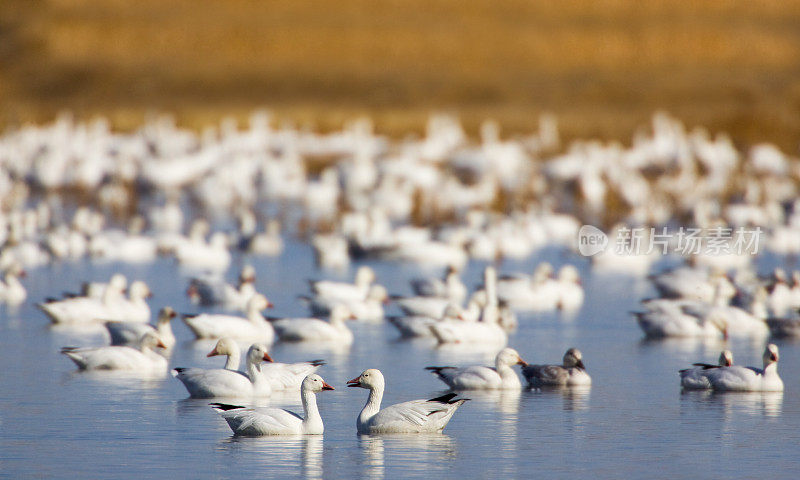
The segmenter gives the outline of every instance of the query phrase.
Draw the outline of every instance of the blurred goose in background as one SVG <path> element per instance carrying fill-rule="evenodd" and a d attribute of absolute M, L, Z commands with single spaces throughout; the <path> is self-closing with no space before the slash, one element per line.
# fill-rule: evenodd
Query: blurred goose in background
<path fill-rule="evenodd" d="M 373 270 L 367 266 L 360 266 L 356 273 L 354 283 L 339 282 L 327 280 L 315 281 L 309 281 L 311 289 L 315 296 L 320 297 L 332 302 L 363 301 L 369 292 L 369 290 L 376 278 Z"/>
<path fill-rule="evenodd" d="M 250 300 L 258 293 L 255 288 L 256 270 L 250 265 L 245 265 L 241 270 L 238 280 L 238 286 L 234 287 L 218 277 L 212 276 L 191 278 L 187 293 L 192 302 L 205 306 L 218 305 L 227 310 L 234 310 L 245 311 Z"/>
<path fill-rule="evenodd" d="M 397 404 L 381 409 L 381 404 L 385 386 L 385 381 L 382 373 L 376 369 L 367 369 L 359 376 L 347 382 L 348 387 L 358 387 L 370 390 L 368 400 L 357 419 L 357 430 L 359 434 L 408 433 L 432 433 L 441 432 L 450 420 L 455 412 L 467 399 L 455 399 L 456 394 L 452 393 L 429 400 L 414 400 Z"/>
<path fill-rule="evenodd" d="M 178 244 L 175 251 L 175 255 L 180 265 L 193 270 L 207 270 L 215 272 L 224 272 L 229 267 L 231 260 L 231 255 L 228 249 L 228 241 L 226 235 L 221 232 L 215 232 L 211 236 L 208 242 L 200 241 L 189 241 Z"/>
<path fill-rule="evenodd" d="M 401 337 L 406 338 L 433 337 L 433 333 L 430 327 L 435 323 L 441 320 L 448 320 L 459 321 L 462 313 L 462 308 L 455 304 L 449 304 L 446 308 L 442 318 L 436 318 L 424 316 L 408 316 L 388 317 L 389 322 L 399 330 Z"/>
<path fill-rule="evenodd" d="M 452 266 L 448 266 L 443 279 L 433 278 L 418 279 L 412 280 L 411 285 L 412 289 L 416 294 L 421 296 L 445 298 L 454 303 L 461 304 L 466 298 L 467 292 L 467 288 L 463 283 L 460 278 L 458 270 Z"/>
<path fill-rule="evenodd" d="M 582 354 L 577 348 L 571 348 L 564 354 L 562 365 L 531 365 L 523 366 L 522 372 L 531 387 L 535 388 L 539 388 L 543 386 L 587 386 L 591 384 L 591 378 L 586 371 L 582 359 Z"/>
<path fill-rule="evenodd" d="M 559 271 L 556 281 L 557 285 L 558 299 L 558 308 L 565 311 L 574 311 L 578 309 L 582 306 L 584 299 L 584 293 L 579 272 L 575 266 L 571 265 L 564 265 Z"/>
<path fill-rule="evenodd" d="M 543 311 L 554 310 L 559 307 L 560 298 L 559 283 L 552 278 L 553 268 L 549 262 L 541 262 L 536 268 L 532 276 L 518 274 L 502 276 L 498 281 L 497 290 L 498 298 L 515 310 L 522 311 Z M 568 299 L 571 307 L 575 299 Z"/>
<path fill-rule="evenodd" d="M 723 350 L 719 356 L 718 365 L 714 365 L 705 363 L 694 363 L 692 368 L 684 369 L 679 371 L 681 379 L 681 386 L 685 389 L 693 390 L 704 389 L 710 389 L 711 385 L 705 375 L 707 370 L 721 367 L 727 367 L 733 365 L 733 353 L 729 350 Z"/>
<path fill-rule="evenodd" d="M 369 289 L 366 297 L 362 300 L 332 300 L 328 297 L 317 296 L 313 298 L 301 297 L 307 301 L 313 315 L 328 315 L 336 305 L 340 304 L 345 305 L 356 320 L 376 322 L 384 319 L 384 311 L 383 306 L 388 300 L 388 294 L 385 287 L 381 285 L 373 284 Z"/>
<path fill-rule="evenodd" d="M 74 297 L 61 300 L 49 299 L 45 302 L 36 305 L 55 323 L 74 324 L 84 324 L 110 320 L 119 321 L 148 322 L 150 315 L 150 310 L 145 298 L 150 295 L 150 290 L 144 282 L 138 281 L 131 284 L 129 291 L 129 299 L 125 299 L 118 289 L 118 285 L 109 285 L 103 292 L 102 298 L 84 297 Z"/>
<path fill-rule="evenodd" d="M 137 348 L 125 346 L 109 346 L 89 348 L 65 347 L 60 352 L 67 356 L 78 366 L 79 370 L 121 370 L 143 374 L 159 374 L 166 373 L 167 367 L 167 360 L 152 349 L 165 347 L 154 332 L 147 332 L 140 340 Z"/>
<path fill-rule="evenodd" d="M 777 368 L 779 357 L 778 346 L 769 343 L 766 348 L 763 357 L 763 368 L 735 366 L 722 366 L 718 368 L 708 370 L 703 374 L 708 380 L 713 390 L 722 391 L 784 391 L 784 385 L 778 373 Z"/>
<path fill-rule="evenodd" d="M 252 297 L 248 304 L 246 318 L 236 316 L 220 314 L 208 314 L 184 315 L 183 320 L 198 339 L 230 337 L 271 344 L 274 340 L 275 333 L 271 324 L 262 316 L 261 311 L 271 307 L 269 300 L 264 295 L 258 294 Z"/>
<path fill-rule="evenodd" d="M 474 390 L 521 389 L 520 379 L 511 367 L 517 365 L 527 366 L 515 349 L 505 348 L 497 354 L 494 367 L 479 366 L 461 367 L 425 367 L 452 389 L 461 390 Z"/>
<path fill-rule="evenodd" d="M 270 319 L 273 328 L 281 341 L 295 342 L 302 341 L 335 342 L 339 344 L 350 345 L 353 340 L 353 334 L 344 322 L 354 317 L 345 305 L 340 304 L 333 307 L 328 321 L 315 318 L 294 318 Z"/>
<path fill-rule="evenodd" d="M 172 308 L 167 306 L 162 308 L 159 312 L 156 324 L 154 325 L 138 322 L 127 322 L 111 321 L 103 323 L 110 335 L 111 345 L 126 345 L 137 344 L 147 332 L 155 332 L 165 349 L 170 349 L 175 345 L 176 340 L 171 327 L 171 321 L 176 317 L 176 313 Z"/>
<path fill-rule="evenodd" d="M 284 409 L 274 408 L 262 408 L 254 409 L 240 406 L 218 403 L 211 404 L 218 413 L 224 418 L 235 435 L 248 436 L 281 435 L 294 435 L 298 434 L 311 435 L 323 435 L 324 427 L 316 402 L 315 394 L 327 390 L 334 390 L 334 388 L 325 382 L 319 375 L 311 374 L 303 379 L 300 391 L 304 415 L 302 416 Z"/>
<path fill-rule="evenodd" d="M 224 369 L 180 368 L 172 369 L 172 374 L 183 383 L 192 398 L 238 397 L 249 398 L 255 396 L 269 396 L 272 392 L 270 382 L 261 376 L 261 361 L 273 362 L 265 345 L 256 343 L 251 346 L 246 355 L 246 371 L 242 372 L 233 369 L 238 367 L 239 347 L 232 340 L 222 339 L 207 356 L 228 355 L 228 361 Z M 235 358 L 237 365 L 232 365 Z"/>
<path fill-rule="evenodd" d="M 0 280 L 0 304 L 4 303 L 13 307 L 21 304 L 27 299 L 27 291 L 19 279 L 25 276 L 25 272 L 19 263 L 15 263 L 6 270 L 2 280 Z"/>
<path fill-rule="evenodd" d="M 705 268 L 693 267 L 681 267 L 664 273 L 650 276 L 649 278 L 662 297 L 669 298 L 690 298 L 710 303 L 718 296 L 727 302 L 736 295 L 736 288 L 730 281 L 722 270 L 709 270 Z"/>
<path fill-rule="evenodd" d="M 318 234 L 312 238 L 312 245 L 314 249 L 316 263 L 319 268 L 330 269 L 344 270 L 350 265 L 350 258 L 347 239 L 341 235 L 333 234 L 326 235 Z"/>

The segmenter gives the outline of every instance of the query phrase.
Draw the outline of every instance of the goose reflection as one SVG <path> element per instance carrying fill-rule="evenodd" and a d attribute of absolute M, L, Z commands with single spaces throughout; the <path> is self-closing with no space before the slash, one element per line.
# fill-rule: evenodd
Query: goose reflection
<path fill-rule="evenodd" d="M 541 395 L 561 395 L 563 402 L 563 411 L 581 411 L 588 410 L 591 388 L 591 386 L 545 386 L 539 388 L 531 389 L 528 391 Z"/>
<path fill-rule="evenodd" d="M 718 392 L 708 390 L 693 392 L 689 391 L 681 393 L 683 397 L 720 410 L 725 421 L 731 421 L 742 415 L 762 415 L 766 417 L 778 417 L 782 414 L 783 392 Z"/>
<path fill-rule="evenodd" d="M 394 434 L 372 435 L 359 435 L 358 439 L 360 448 L 363 454 L 366 477 L 373 479 L 382 479 L 385 475 L 386 457 L 392 458 L 394 464 L 402 463 L 404 472 L 430 473 L 429 465 L 454 460 L 456 456 L 456 444 L 449 435 L 439 433 L 429 434 Z"/>
<path fill-rule="evenodd" d="M 510 389 L 508 390 L 457 390 L 464 396 L 468 397 L 474 404 L 484 404 L 491 408 L 495 409 L 499 412 L 505 414 L 504 418 L 511 418 L 515 419 L 519 411 L 519 406 L 522 390 Z"/>
<path fill-rule="evenodd" d="M 231 436 L 219 442 L 217 449 L 226 453 L 232 454 L 251 465 L 260 466 L 271 471 L 276 471 L 277 477 L 285 477 L 294 472 L 301 471 L 303 478 L 314 479 L 323 478 L 323 435 L 282 435 L 280 436 L 248 437 Z"/>

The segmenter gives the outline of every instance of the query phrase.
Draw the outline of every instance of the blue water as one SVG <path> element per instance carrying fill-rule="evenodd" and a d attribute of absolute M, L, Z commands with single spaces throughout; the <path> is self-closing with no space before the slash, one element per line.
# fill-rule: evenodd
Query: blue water
<path fill-rule="evenodd" d="M 0 477 L 7 478 L 328 478 L 560 478 L 584 476 L 591 478 L 795 478 L 800 468 L 800 378 L 800 346 L 789 341 L 775 341 L 781 349 L 780 371 L 787 386 L 783 394 L 681 394 L 676 371 L 695 361 L 714 361 L 723 347 L 732 349 L 738 364 L 760 365 L 764 341 L 670 341 L 646 342 L 628 312 L 652 292 L 644 280 L 592 274 L 584 258 L 558 251 L 541 254 L 555 263 L 571 262 L 581 266 L 587 296 L 583 309 L 572 319 L 553 314 L 525 315 L 510 342 L 529 363 L 558 363 L 567 347 L 580 347 L 594 383 L 590 390 L 472 393 L 441 435 L 357 436 L 354 421 L 366 399 L 366 390 L 344 388 L 344 382 L 370 367 L 380 368 L 388 381 L 384 404 L 441 395 L 443 384 L 422 369 L 427 365 L 491 363 L 494 352 L 436 349 L 428 342 L 401 342 L 391 325 L 351 324 L 357 339 L 350 349 L 317 352 L 294 345 L 275 344 L 270 351 L 275 360 L 287 362 L 323 358 L 329 362 L 318 372 L 337 390 L 320 394 L 318 401 L 326 429 L 324 437 L 234 438 L 224 421 L 201 400 L 189 400 L 181 383 L 170 376 L 149 381 L 75 372 L 73 363 L 57 352 L 64 345 L 102 345 L 103 336 L 53 329 L 33 303 L 63 291 L 76 289 L 82 280 L 105 280 L 116 270 L 149 283 L 154 293 L 152 311 L 169 304 L 184 313 L 198 310 L 185 299 L 186 276 L 167 258 L 142 267 L 85 262 L 60 264 L 28 272 L 29 301 L 16 312 L 0 311 Z M 276 304 L 274 315 L 303 315 L 307 312 L 296 296 L 307 292 L 306 278 L 351 278 L 354 270 L 340 274 L 315 270 L 310 248 L 293 240 L 279 259 L 249 258 L 259 273 L 258 287 Z M 221 358 L 205 358 L 211 343 L 195 343 L 185 325 L 175 322 L 177 343 L 170 360 L 170 366 L 220 366 Z M 424 272 L 413 266 L 371 262 L 380 280 L 392 293 L 409 294 L 408 279 L 437 272 Z M 523 261 L 499 264 L 500 272 L 531 271 L 541 255 Z M 483 264 L 471 264 L 463 276 L 470 287 L 480 282 Z M 279 404 L 300 411 L 299 399 L 281 399 Z M 231 267 L 231 279 L 240 265 Z"/>

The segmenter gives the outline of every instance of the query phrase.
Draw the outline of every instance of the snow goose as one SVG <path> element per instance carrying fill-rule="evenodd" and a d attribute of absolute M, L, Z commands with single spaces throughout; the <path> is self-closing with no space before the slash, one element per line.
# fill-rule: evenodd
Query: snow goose
<path fill-rule="evenodd" d="M 340 304 L 333 307 L 329 321 L 313 318 L 295 318 L 269 319 L 280 340 L 292 342 L 305 341 L 337 342 L 343 344 L 351 344 L 353 340 L 353 334 L 344 322 L 348 319 L 353 319 L 352 315 L 346 306 Z"/>
<path fill-rule="evenodd" d="M 692 368 L 683 369 L 679 371 L 681 379 L 681 386 L 686 390 L 711 389 L 711 385 L 704 374 L 710 369 L 719 368 L 720 366 L 725 367 L 733 365 L 733 356 L 731 350 L 723 350 L 719 356 L 718 365 L 714 365 L 705 363 L 694 363 Z"/>
<path fill-rule="evenodd" d="M 421 296 L 446 298 L 452 302 L 460 304 L 465 300 L 467 293 L 467 289 L 461 280 L 457 269 L 452 266 L 448 266 L 444 279 L 433 278 L 419 279 L 412 280 L 411 285 L 413 290 L 416 294 Z"/>
<path fill-rule="evenodd" d="M 159 312 L 157 319 L 156 325 L 152 325 L 138 322 L 123 322 L 113 321 L 105 322 L 104 324 L 111 338 L 111 346 L 137 344 L 146 332 L 155 332 L 166 349 L 172 348 L 175 344 L 176 340 L 171 327 L 171 320 L 176 317 L 176 313 L 172 308 L 167 306 L 162 308 Z"/>
<path fill-rule="evenodd" d="M 578 309 L 582 306 L 584 299 L 584 292 L 581 283 L 580 275 L 578 269 L 572 265 L 564 265 L 559 271 L 557 279 L 558 307 L 564 311 L 574 311 Z"/>
<path fill-rule="evenodd" d="M 348 387 L 358 387 L 370 390 L 368 399 L 357 420 L 357 430 L 359 434 L 406 433 L 432 433 L 441 432 L 447 424 L 455 412 L 468 399 L 455 399 L 456 394 L 452 393 L 429 400 L 414 400 L 397 404 L 381 409 L 381 403 L 385 387 L 384 377 L 378 369 L 367 369 L 360 376 L 347 382 Z"/>
<path fill-rule="evenodd" d="M 433 333 L 430 327 L 435 323 L 441 320 L 456 320 L 460 319 L 462 312 L 462 308 L 455 304 L 451 304 L 446 307 L 445 312 L 441 319 L 431 317 L 421 316 L 389 317 L 389 322 L 398 329 L 403 338 L 433 337 Z"/>
<path fill-rule="evenodd" d="M 264 344 L 253 344 L 249 349 L 246 356 L 246 372 L 241 372 L 237 370 L 240 352 L 237 344 L 229 339 L 220 339 L 216 346 L 207 356 L 228 355 L 228 360 L 224 369 L 178 368 L 172 370 L 172 374 L 182 382 L 192 398 L 238 397 L 269 396 L 272 392 L 270 382 L 263 378 L 261 374 L 261 361 L 273 362 Z"/>
<path fill-rule="evenodd" d="M 107 316 L 100 319 L 102 320 L 113 320 L 137 322 L 148 322 L 151 315 L 150 307 L 147 303 L 147 298 L 152 297 L 152 293 L 145 282 L 139 280 L 132 283 L 129 288 L 129 299 L 120 298 L 116 301 L 106 302 Z"/>
<path fill-rule="evenodd" d="M 705 315 L 713 307 L 705 303 L 692 300 L 682 300 L 657 299 L 643 302 L 646 311 L 631 313 L 636 317 L 638 324 L 648 338 L 681 337 L 702 337 L 711 338 L 728 335 L 728 324 L 725 318 L 719 315 Z"/>
<path fill-rule="evenodd" d="M 125 346 L 109 346 L 90 348 L 65 347 L 60 351 L 67 356 L 77 365 L 80 370 L 122 370 L 145 374 L 158 374 L 165 373 L 167 368 L 167 360 L 152 349 L 156 347 L 165 348 L 154 332 L 147 332 L 141 339 L 137 348 Z"/>
<path fill-rule="evenodd" d="M 527 363 L 523 361 L 517 351 L 511 348 L 505 348 L 497 354 L 495 361 L 495 367 L 477 366 L 461 367 L 425 367 L 452 389 L 462 390 L 476 390 L 521 389 L 521 383 L 516 373 L 512 370 L 511 366 L 518 365 L 527 366 Z"/>
<path fill-rule="evenodd" d="M 261 311 L 272 306 L 268 299 L 260 293 L 251 298 L 248 304 L 246 318 L 231 315 L 215 314 L 183 315 L 183 321 L 192 331 L 198 339 L 205 338 L 209 339 L 227 337 L 259 341 L 269 344 L 273 342 L 275 333 L 272 327 L 262 315 Z"/>
<path fill-rule="evenodd" d="M 245 264 L 240 273 L 237 288 L 216 277 L 200 277 L 191 279 L 187 294 L 192 302 L 205 306 L 219 305 L 228 310 L 246 310 L 248 302 L 257 292 L 255 287 L 256 273 L 254 267 Z"/>
<path fill-rule="evenodd" d="M 357 301 L 365 299 L 370 287 L 376 278 L 373 270 L 367 266 L 362 266 L 357 270 L 354 283 L 339 282 L 327 280 L 317 281 L 310 281 L 310 286 L 313 293 L 319 297 L 324 297 L 331 301 L 346 301 L 355 300 Z"/>
<path fill-rule="evenodd" d="M 376 284 L 370 286 L 366 297 L 362 300 L 332 300 L 327 297 L 318 296 L 313 298 L 300 297 L 305 299 L 309 302 L 309 306 L 313 315 L 328 315 L 336 304 L 344 304 L 352 314 L 355 319 L 365 321 L 370 321 L 374 322 L 383 320 L 384 314 L 383 305 L 388 301 L 388 294 L 384 286 Z"/>
<path fill-rule="evenodd" d="M 209 270 L 217 272 L 221 272 L 226 270 L 230 264 L 231 256 L 227 245 L 228 241 L 226 235 L 221 232 L 217 232 L 211 235 L 208 243 L 201 241 L 191 241 L 180 243 L 175 250 L 175 255 L 181 266 L 191 269 L 202 270 Z"/>
<path fill-rule="evenodd" d="M 118 285 L 110 283 L 103 291 L 101 298 L 81 296 L 59 300 L 51 299 L 37 305 L 50 319 L 53 323 L 62 324 L 85 324 L 108 320 L 147 322 L 150 316 L 150 310 L 145 299 L 151 293 L 144 282 L 134 282 L 130 287 L 129 300 L 123 297 Z M 112 280 L 119 278 L 115 276 Z"/>
<path fill-rule="evenodd" d="M 535 270 L 532 276 L 516 275 L 501 277 L 498 282 L 497 289 L 498 298 L 515 310 L 528 311 L 545 311 L 557 309 L 560 301 L 559 282 L 552 278 L 553 268 L 548 262 L 542 262 Z"/>
<path fill-rule="evenodd" d="M 5 273 L 4 280 L 0 282 L 0 304 L 5 303 L 10 306 L 17 306 L 23 303 L 27 297 L 27 291 L 18 278 L 25 276 L 25 272 L 19 264 L 15 263 Z"/>
<path fill-rule="evenodd" d="M 591 384 L 591 379 L 585 369 L 582 359 L 582 354 L 577 348 L 570 348 L 564 355 L 562 365 L 530 365 L 522 367 L 522 372 L 531 387 L 535 388 L 539 388 L 543 386 L 587 386 Z"/>
<path fill-rule="evenodd" d="M 308 435 L 323 435 L 324 427 L 316 402 L 315 394 L 327 390 L 335 390 L 317 374 L 312 374 L 304 377 L 300 390 L 304 416 L 279 408 L 261 408 L 255 409 L 219 403 L 211 404 L 225 420 L 235 435 L 246 436 L 285 435 L 303 434 Z"/>
<path fill-rule="evenodd" d="M 447 308 L 452 303 L 448 298 L 425 296 L 418 296 L 406 297 L 394 296 L 390 298 L 406 315 L 413 316 L 419 316 L 435 318 L 441 318 Z"/>
<path fill-rule="evenodd" d="M 727 366 L 708 370 L 705 374 L 713 390 L 722 391 L 784 391 L 784 384 L 778 374 L 777 365 L 779 359 L 778 346 L 769 343 L 766 348 L 763 357 L 763 370 L 755 367 Z"/>

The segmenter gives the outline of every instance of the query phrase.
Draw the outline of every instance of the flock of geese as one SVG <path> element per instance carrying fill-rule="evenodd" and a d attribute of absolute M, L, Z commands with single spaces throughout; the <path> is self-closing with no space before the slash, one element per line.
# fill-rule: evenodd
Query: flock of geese
<path fill-rule="evenodd" d="M 193 398 L 206 398 L 237 435 L 321 434 L 324 430 L 315 395 L 334 388 L 316 373 L 325 362 L 276 363 L 267 351 L 274 342 L 326 342 L 347 346 L 355 340 L 347 321 L 390 322 L 404 338 L 429 337 L 439 344 L 480 345 L 498 351 L 494 366 L 431 366 L 427 369 L 455 393 L 381 407 L 386 380 L 378 369 L 367 369 L 346 385 L 370 390 L 367 402 L 356 421 L 358 433 L 440 432 L 465 400 L 454 392 L 524 388 L 514 366 L 519 365 L 529 388 L 587 386 L 592 383 L 579 350 L 571 347 L 558 365 L 529 365 L 507 344 L 518 323 L 517 312 L 578 311 L 585 302 L 578 268 L 540 263 L 531 274 L 499 274 L 492 262 L 503 259 L 524 259 L 545 246 L 573 252 L 581 223 L 606 224 L 611 235 L 627 227 L 687 224 L 703 229 L 758 227 L 765 233 L 761 249 L 778 255 L 800 254 L 800 162 L 770 145 L 757 145 L 743 155 L 726 136 L 691 130 L 665 115 L 655 115 L 651 131 L 635 135 L 630 146 L 581 140 L 562 148 L 554 120 L 543 116 L 536 134 L 503 141 L 494 122 L 482 125 L 480 145 L 471 144 L 458 122 L 449 117 L 432 117 L 425 136 L 394 143 L 374 133 L 368 120 L 355 122 L 326 135 L 290 127 L 274 128 L 267 114 L 256 113 L 245 130 L 230 120 L 199 135 L 176 127 L 169 118 L 156 118 L 133 133 L 114 132 L 104 120 L 81 124 L 64 115 L 50 125 L 11 129 L 0 136 L 0 302 L 12 309 L 27 301 L 24 271 L 86 258 L 99 262 L 148 263 L 160 256 L 175 258 L 188 282 L 187 295 L 202 313 L 179 317 L 196 338 L 218 341 L 208 356 L 227 356 L 223 369 L 177 368 L 170 370 Z M 681 266 L 649 276 L 660 297 L 645 300 L 634 316 L 647 337 L 756 337 L 800 335 L 800 271 L 789 275 L 780 267 L 765 279 L 754 274 L 754 254 L 686 255 Z M 170 307 L 162 308 L 151 326 L 148 284 L 115 273 L 106 283 L 84 283 L 78 293 L 35 301 L 54 325 L 104 325 L 112 344 L 99 347 L 66 347 L 61 351 L 82 370 L 106 370 L 165 375 L 170 363 L 157 349 L 170 349 L 177 343 L 170 324 L 179 315 Z M 302 300 L 311 312 L 307 318 L 272 318 L 263 314 L 273 304 L 257 287 L 255 268 L 245 265 L 233 286 L 222 279 L 237 255 L 283 255 L 284 226 L 310 243 L 320 269 L 347 269 L 352 262 L 374 258 L 446 271 L 443 276 L 414 280 L 411 296 L 391 295 L 368 266 L 359 266 L 352 283 L 327 280 L 312 281 Z M 730 352 L 723 352 L 718 365 L 698 363 L 679 373 L 682 388 L 773 392 L 784 388 L 777 371 L 778 348 L 770 343 L 763 354 L 763 368 L 734 366 Z M 610 249 L 590 259 L 595 272 L 638 276 L 657 271 L 662 255 L 616 255 Z M 276 392 L 300 393 L 303 415 L 277 408 L 250 408 L 226 400 L 269 397 Z M 469 261 L 486 261 L 482 284 L 471 292 L 460 276 Z M 386 303 L 392 303 L 403 315 L 385 315 Z M 239 342 L 249 345 L 242 370 Z"/>

